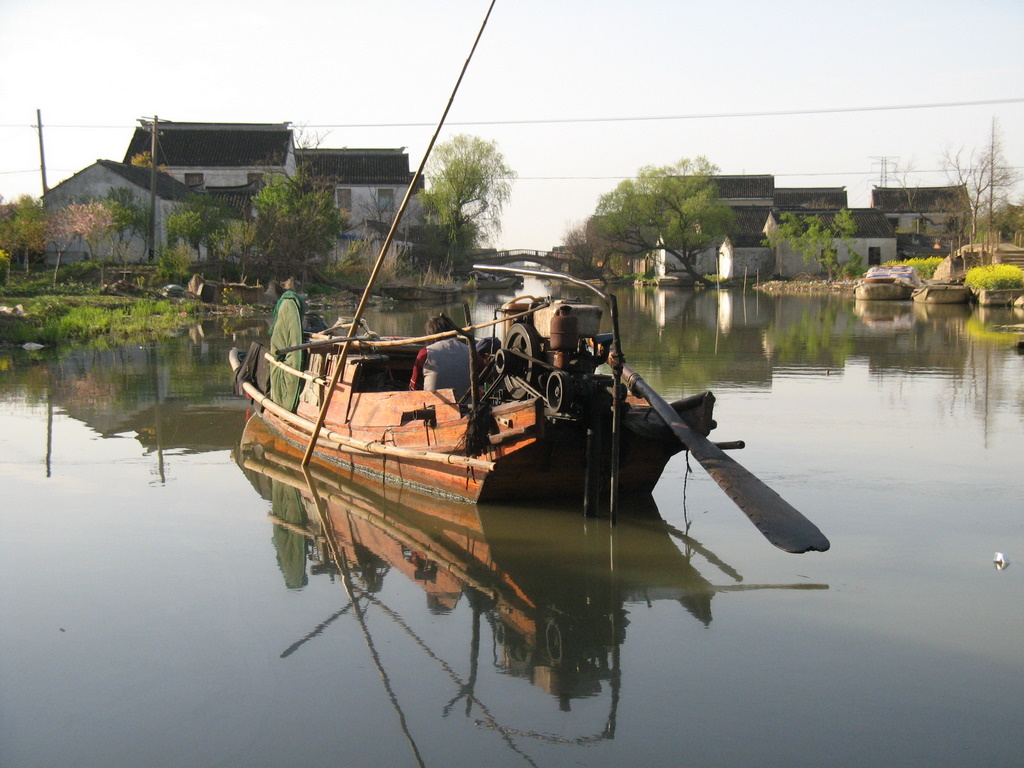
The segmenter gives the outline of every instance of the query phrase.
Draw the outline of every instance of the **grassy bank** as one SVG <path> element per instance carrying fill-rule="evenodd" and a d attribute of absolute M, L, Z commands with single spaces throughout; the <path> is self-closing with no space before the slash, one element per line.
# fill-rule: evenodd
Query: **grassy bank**
<path fill-rule="evenodd" d="M 27 342 L 49 345 L 83 342 L 102 337 L 123 338 L 168 333 L 194 321 L 199 308 L 198 303 L 92 295 L 88 296 L 43 296 L 17 301 L 24 311 L 24 315 L 0 314 L 0 341 L 10 344 L 22 344 Z M 0 303 L 10 307 L 10 300 L 4 299 Z"/>

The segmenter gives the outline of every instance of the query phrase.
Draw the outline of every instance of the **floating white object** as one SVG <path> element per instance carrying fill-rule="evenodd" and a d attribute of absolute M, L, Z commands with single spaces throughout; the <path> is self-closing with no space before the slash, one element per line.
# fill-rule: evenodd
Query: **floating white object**
<path fill-rule="evenodd" d="M 1009 566 L 1010 562 L 1002 552 L 996 552 L 994 556 L 994 563 L 997 570 L 1002 570 Z"/>
<path fill-rule="evenodd" d="M 44 345 L 32 342 L 26 342 L 21 345 L 24 350 L 30 351 L 34 351 L 42 349 Z"/>

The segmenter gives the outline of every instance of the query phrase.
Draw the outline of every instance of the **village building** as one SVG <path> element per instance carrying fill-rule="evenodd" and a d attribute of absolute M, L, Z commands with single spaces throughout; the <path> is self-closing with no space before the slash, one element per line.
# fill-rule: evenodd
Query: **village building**
<path fill-rule="evenodd" d="M 380 149 L 343 148 L 339 149 L 316 148 L 296 150 L 296 161 L 298 168 L 320 182 L 332 187 L 336 204 L 346 220 L 345 238 L 381 242 L 388 232 L 415 175 L 410 169 L 409 157 L 404 148 Z M 423 225 L 423 211 L 417 193 L 425 188 L 422 176 L 418 182 L 400 225 L 397 240 L 400 247 L 409 245 L 410 234 Z"/>
<path fill-rule="evenodd" d="M 47 191 L 43 198 L 44 206 L 51 211 L 88 200 L 103 200 L 119 190 L 124 190 L 127 198 L 145 211 L 150 210 L 153 172 L 149 169 L 108 160 L 99 160 Z M 89 258 L 116 258 L 125 262 L 138 262 L 150 259 L 148 226 L 141 231 L 120 233 L 118 238 L 97 244 L 97 252 L 93 253 L 89 244 L 79 239 L 69 244 L 48 243 L 47 258 L 51 263 L 57 258 L 58 247 L 68 246 L 61 255 L 62 262 L 69 263 Z M 185 184 L 166 173 L 158 171 L 155 175 L 156 183 L 156 242 L 165 242 L 164 222 L 175 206 L 186 198 L 192 191 Z"/>
<path fill-rule="evenodd" d="M 840 210 L 850 210 L 858 229 L 852 240 L 854 253 L 860 256 L 864 265 L 872 265 L 896 258 L 896 234 L 882 213 L 874 209 L 848 209 L 848 195 L 844 187 L 776 187 L 774 175 L 757 175 L 716 175 L 711 177 L 721 200 L 731 207 L 735 221 L 733 229 L 722 241 L 711 245 L 696 258 L 696 265 L 699 275 L 716 275 L 723 279 L 762 279 L 770 276 L 791 277 L 801 274 L 821 274 L 820 266 L 804 262 L 802 255 L 793 251 L 785 244 L 773 249 L 767 242 L 767 234 L 777 227 L 783 214 L 788 213 L 804 216 L 817 215 L 827 222 Z M 678 277 L 684 274 L 681 264 L 664 249 L 655 253 L 655 272 L 660 277 Z M 840 263 L 848 259 L 845 249 L 840 248 Z"/>
<path fill-rule="evenodd" d="M 375 243 L 383 240 L 414 176 L 409 167 L 409 157 L 404 149 L 295 149 L 293 130 L 289 123 L 196 123 L 159 120 L 156 140 L 157 192 L 155 249 L 148 247 L 148 231 L 121 241 L 99 244 L 94 254 L 85 243 L 74 243 L 62 256 L 63 261 L 111 257 L 116 247 L 119 257 L 132 261 L 148 261 L 166 242 L 166 218 L 192 193 L 218 197 L 245 218 L 256 215 L 252 203 L 271 175 L 293 176 L 302 169 L 316 182 L 331 187 L 333 198 L 347 224 L 336 250 L 343 252 L 353 240 Z M 123 188 L 148 211 L 151 170 L 132 163 L 148 165 L 153 144 L 152 121 L 141 121 L 132 136 L 122 162 L 100 160 L 51 189 L 43 198 L 50 209 L 89 199 L 103 200 L 112 189 Z M 410 233 L 423 224 L 423 212 L 417 198 L 411 200 L 395 247 L 407 247 Z M 422 179 L 416 191 L 423 189 Z"/>
<path fill-rule="evenodd" d="M 838 246 L 837 262 L 841 266 L 849 262 L 855 253 L 864 267 L 879 265 L 896 259 L 896 236 L 891 224 L 880 210 L 869 208 L 848 208 L 856 227 L 855 232 L 851 238 L 849 251 L 843 244 Z M 775 274 L 785 277 L 792 277 L 803 273 L 817 278 L 825 273 L 819 264 L 807 262 L 802 253 L 796 251 L 786 242 L 781 242 L 773 249 Z M 778 228 L 784 210 L 772 210 L 765 225 L 766 235 Z M 827 227 L 839 211 L 826 211 L 814 211 L 813 215 L 820 217 Z"/>
<path fill-rule="evenodd" d="M 292 129 L 288 123 L 260 124 L 230 123 L 226 124 L 161 121 L 157 122 L 156 153 L 157 166 L 195 191 L 228 191 L 259 187 L 267 174 L 293 175 L 295 171 L 295 162 Z M 152 122 L 147 122 L 136 128 L 125 154 L 123 163 L 130 164 L 134 159 L 150 154 L 152 145 Z"/>
<path fill-rule="evenodd" d="M 897 233 L 909 233 L 933 235 L 952 235 L 961 229 L 961 220 L 967 194 L 965 188 L 960 186 L 920 187 L 875 187 L 871 191 L 871 207 L 882 211 Z"/>

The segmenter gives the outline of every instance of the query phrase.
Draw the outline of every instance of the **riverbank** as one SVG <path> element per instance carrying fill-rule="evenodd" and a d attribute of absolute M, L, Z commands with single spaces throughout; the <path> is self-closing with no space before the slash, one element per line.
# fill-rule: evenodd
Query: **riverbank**
<path fill-rule="evenodd" d="M 837 281 L 803 280 L 794 279 L 790 281 L 774 281 L 758 284 L 755 288 L 764 292 L 777 295 L 824 294 L 854 295 L 856 281 Z"/>
<path fill-rule="evenodd" d="M 241 294 L 218 293 L 218 301 L 204 301 L 180 289 L 168 291 L 155 267 L 144 265 L 116 268 L 112 266 L 75 264 L 62 268 L 56 285 L 52 284 L 53 271 L 38 269 L 27 275 L 12 272 L 9 284 L 0 288 L 0 345 L 11 346 L 86 343 L 96 339 L 123 339 L 129 337 L 172 333 L 203 318 L 222 315 L 235 316 L 269 310 L 270 298 L 265 304 L 241 303 Z M 771 281 L 753 286 L 757 290 L 778 295 L 819 294 L 823 293 L 852 294 L 855 283 L 795 279 L 790 281 Z M 316 285 L 308 289 L 311 310 L 337 311 L 356 304 L 361 294 L 356 286 Z M 374 303 L 394 303 L 382 288 L 382 294 Z"/>
<path fill-rule="evenodd" d="M 45 296 L 26 299 L 12 305 L 0 301 L 0 344 L 11 345 L 49 346 L 67 343 L 85 342 L 98 338 L 124 338 L 168 333 L 195 322 L 197 317 L 205 314 L 203 307 L 197 301 L 88 295 L 84 296 Z"/>

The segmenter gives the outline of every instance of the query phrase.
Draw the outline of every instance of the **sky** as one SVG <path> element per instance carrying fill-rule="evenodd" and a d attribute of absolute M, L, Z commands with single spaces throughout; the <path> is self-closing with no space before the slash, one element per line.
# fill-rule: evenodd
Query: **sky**
<path fill-rule="evenodd" d="M 690 2 L 686 0 L 497 0 L 439 140 L 464 132 L 494 141 L 517 176 L 496 247 L 548 249 L 562 242 L 566 229 L 593 214 L 600 196 L 645 167 L 704 155 L 725 174 L 775 174 L 777 187 L 846 186 L 851 207 L 867 207 L 873 185 L 944 185 L 943 153 L 984 149 L 995 121 L 1008 164 L 1024 172 L 1024 4 L 1018 0 L 979 0 L 970 4 L 945 0 L 865 0 L 855 5 L 802 0 Z M 121 161 L 139 117 L 153 117 L 184 122 L 291 122 L 308 141 L 322 147 L 406 147 L 413 170 L 419 165 L 491 0 L 289 0 L 177 0 L 172 4 L 116 0 L 0 0 L 0 196 L 42 193 L 36 111 L 41 110 L 48 183 L 51 187 L 101 158 Z"/>

